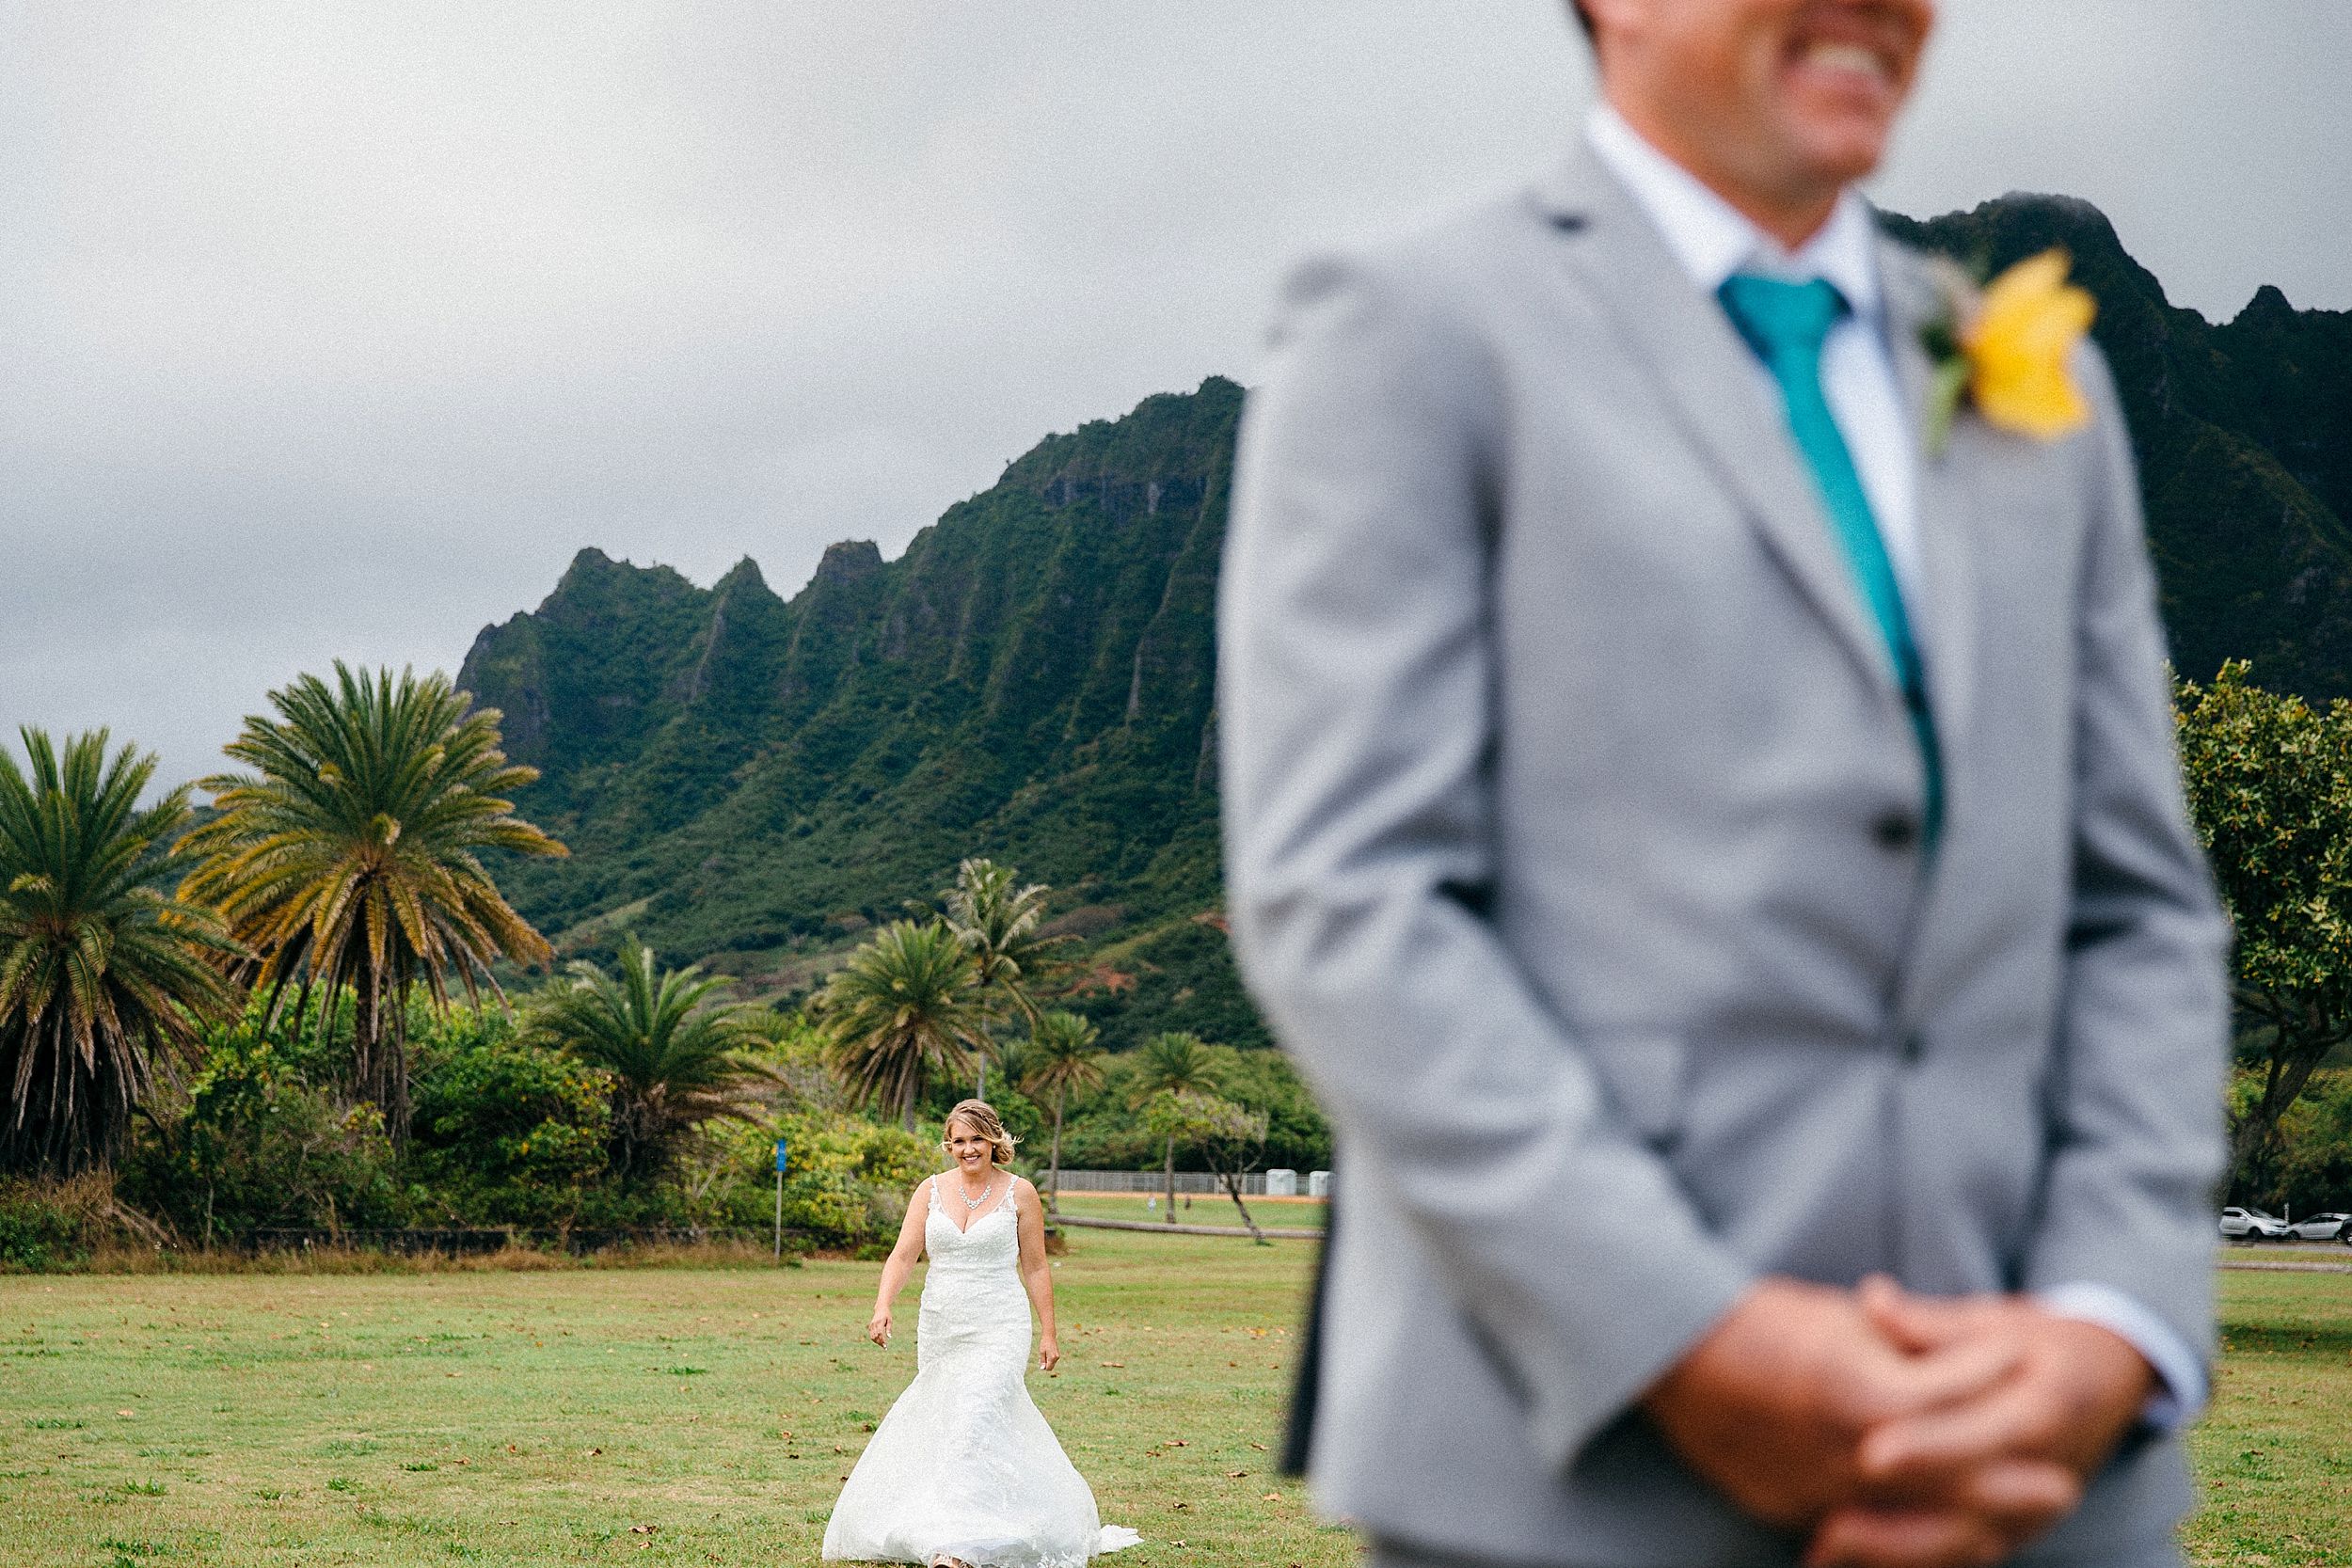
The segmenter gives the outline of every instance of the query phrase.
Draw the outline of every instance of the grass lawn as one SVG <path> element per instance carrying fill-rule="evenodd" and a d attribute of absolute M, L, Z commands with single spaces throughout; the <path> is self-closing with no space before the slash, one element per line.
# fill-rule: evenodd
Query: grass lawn
<path fill-rule="evenodd" d="M 861 1339 L 875 1265 L 817 1262 L 799 1269 L 661 1269 L 351 1275 L 0 1276 L 0 1563 L 171 1568 L 178 1564 L 624 1561 L 762 1565 L 813 1562 L 826 1513 L 867 1431 L 912 1372 L 912 1335 L 882 1353 Z M 1032 1390 L 1113 1522 L 1136 1526 L 1148 1541 L 1113 1563 L 1331 1568 L 1356 1561 L 1350 1538 L 1310 1520 L 1296 1487 L 1269 1474 L 1311 1246 L 1076 1230 L 1057 1274 L 1066 1357 L 1059 1376 L 1031 1376 Z M 2229 1271 L 2221 1275 L 2226 1354 L 2215 1406 L 2192 1440 L 2206 1505 L 2187 1529 L 2192 1559 L 2229 1564 L 2352 1564 L 2352 1275 Z M 1276 1205 L 1283 1224 L 1311 1223 L 1304 1206 Z M 1125 1215 L 1140 1199 L 1080 1200 Z"/>
<path fill-rule="evenodd" d="M 663 1269 L 353 1275 L 0 1276 L 0 1564 L 155 1568 L 201 1563 L 814 1563 L 829 1508 L 868 1430 L 913 1373 L 914 1334 L 902 1331 L 886 1353 L 862 1339 L 878 1265 L 814 1262 L 799 1269 Z M 1113 1560 L 1126 1568 L 1180 1562 L 1331 1568 L 1356 1560 L 1351 1538 L 1309 1518 L 1297 1486 L 1270 1473 L 1311 1246 L 1076 1231 L 1056 1275 L 1065 1358 L 1057 1376 L 1030 1375 L 1031 1391 L 1095 1492 L 1104 1521 L 1136 1526 L 1148 1541 Z M 913 1330 L 914 1291 L 898 1304 L 902 1330 Z"/>
<path fill-rule="evenodd" d="M 2187 1526 L 2185 1540 L 2192 1560 L 2217 1564 L 2352 1564 L 2352 1274 L 2269 1273 L 2232 1270 L 2219 1275 L 2223 1354 L 2214 1404 L 2190 1439 L 2203 1506 Z M 2339 1246 L 2246 1250 L 2252 1255 L 2328 1263 L 2352 1261 Z"/>

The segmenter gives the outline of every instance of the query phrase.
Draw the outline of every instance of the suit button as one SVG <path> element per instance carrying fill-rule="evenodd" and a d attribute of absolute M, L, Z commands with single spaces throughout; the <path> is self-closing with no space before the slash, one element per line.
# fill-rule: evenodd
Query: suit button
<path fill-rule="evenodd" d="M 1919 840 L 1919 826 L 1916 817 L 1905 811 L 1891 811 L 1878 817 L 1871 826 L 1872 838 L 1882 848 L 1897 852 L 1908 850 L 1915 847 Z"/>
<path fill-rule="evenodd" d="M 1907 1032 L 1901 1038 L 1899 1047 L 1899 1060 L 1906 1066 L 1916 1066 L 1921 1059 L 1924 1052 L 1924 1043 L 1920 1035 L 1915 1032 Z"/>

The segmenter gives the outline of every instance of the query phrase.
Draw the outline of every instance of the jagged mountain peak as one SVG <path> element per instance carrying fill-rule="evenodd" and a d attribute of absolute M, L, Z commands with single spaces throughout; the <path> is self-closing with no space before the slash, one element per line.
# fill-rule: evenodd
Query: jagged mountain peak
<path fill-rule="evenodd" d="M 826 547 L 811 578 L 811 586 L 847 586 L 865 580 L 882 570 L 884 562 L 877 544 L 868 540 L 838 541 Z"/>
<path fill-rule="evenodd" d="M 746 554 L 713 584 L 712 594 L 723 596 L 734 592 L 747 590 L 770 592 L 763 574 L 754 559 Z"/>

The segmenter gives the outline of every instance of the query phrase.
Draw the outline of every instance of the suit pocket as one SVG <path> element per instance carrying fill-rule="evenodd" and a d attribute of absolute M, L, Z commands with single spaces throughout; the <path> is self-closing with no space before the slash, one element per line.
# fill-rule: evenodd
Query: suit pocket
<path fill-rule="evenodd" d="M 1661 1032 L 1614 1032 L 1587 1037 L 1586 1050 L 1601 1086 L 1627 1128 L 1652 1147 L 1662 1149 L 1674 1144 L 1682 1128 L 1686 1107 L 1689 1048 L 1680 1036 Z"/>

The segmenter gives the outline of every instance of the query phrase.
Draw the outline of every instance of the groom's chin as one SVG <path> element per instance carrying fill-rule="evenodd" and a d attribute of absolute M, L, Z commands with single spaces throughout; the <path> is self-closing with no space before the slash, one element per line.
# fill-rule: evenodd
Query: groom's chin
<path fill-rule="evenodd" d="M 1883 160 L 1892 130 L 1892 121 L 1858 104 L 1800 105 L 1789 140 L 1793 143 L 1811 183 L 1827 188 L 1841 188 L 1872 175 Z"/>

